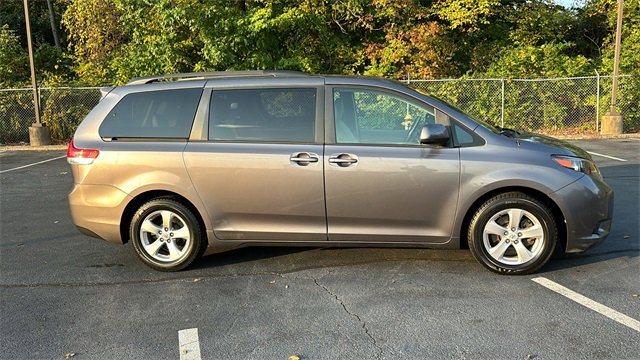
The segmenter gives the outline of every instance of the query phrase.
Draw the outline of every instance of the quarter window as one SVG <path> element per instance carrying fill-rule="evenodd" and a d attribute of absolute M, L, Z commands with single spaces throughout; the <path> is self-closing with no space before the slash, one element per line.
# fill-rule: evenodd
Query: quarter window
<path fill-rule="evenodd" d="M 188 138 L 191 130 L 202 89 L 177 89 L 135 93 L 128 94 L 111 110 L 100 126 L 99 133 L 102 138 Z"/>
<path fill-rule="evenodd" d="M 479 141 L 467 130 L 463 127 L 455 123 L 453 127 L 454 136 L 456 145 L 464 147 L 465 146 L 477 145 Z"/>
<path fill-rule="evenodd" d="M 209 140 L 236 141 L 273 142 L 314 142 L 315 136 L 316 101 L 316 88 L 300 88 L 298 89 L 254 89 L 232 90 L 217 90 L 213 91 L 210 104 L 209 133 Z"/>

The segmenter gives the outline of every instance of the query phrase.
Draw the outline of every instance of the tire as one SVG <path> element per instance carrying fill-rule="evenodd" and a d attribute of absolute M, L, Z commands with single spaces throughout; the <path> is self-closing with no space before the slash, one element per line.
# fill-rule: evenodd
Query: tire
<path fill-rule="evenodd" d="M 203 237 L 201 224 L 191 210 L 179 202 L 168 198 L 156 198 L 142 205 L 135 213 L 131 221 L 130 234 L 136 254 L 145 264 L 157 270 L 164 271 L 178 271 L 187 267 L 204 252 L 206 242 Z"/>
<path fill-rule="evenodd" d="M 558 234 L 556 222 L 550 209 L 540 201 L 535 198 L 520 192 L 508 192 L 489 199 L 478 208 L 471 219 L 468 231 L 468 239 L 469 247 L 474 257 L 488 269 L 501 274 L 529 274 L 538 270 L 547 262 L 554 252 L 556 246 Z"/>

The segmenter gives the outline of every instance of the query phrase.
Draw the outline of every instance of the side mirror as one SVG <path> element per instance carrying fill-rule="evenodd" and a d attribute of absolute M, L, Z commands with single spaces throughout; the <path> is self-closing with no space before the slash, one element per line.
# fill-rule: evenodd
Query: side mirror
<path fill-rule="evenodd" d="M 422 128 L 420 136 L 420 143 L 423 144 L 444 145 L 448 142 L 450 138 L 449 131 L 447 127 L 441 124 L 428 124 Z"/>

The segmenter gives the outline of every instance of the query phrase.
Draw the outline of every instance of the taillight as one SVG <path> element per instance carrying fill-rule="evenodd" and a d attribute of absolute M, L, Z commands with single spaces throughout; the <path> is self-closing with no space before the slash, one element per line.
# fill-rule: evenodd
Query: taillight
<path fill-rule="evenodd" d="M 96 149 L 81 149 L 75 147 L 73 139 L 70 140 L 67 151 L 67 160 L 69 164 L 88 165 L 93 163 L 94 159 L 98 157 L 100 151 Z"/>

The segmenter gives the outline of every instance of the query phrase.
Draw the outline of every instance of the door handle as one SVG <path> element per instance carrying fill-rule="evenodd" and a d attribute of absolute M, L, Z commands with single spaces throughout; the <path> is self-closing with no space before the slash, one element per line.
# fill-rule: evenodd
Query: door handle
<path fill-rule="evenodd" d="M 334 158 L 330 158 L 329 161 L 330 163 L 337 164 L 349 164 L 356 163 L 357 161 L 357 159 L 352 159 Z"/>
<path fill-rule="evenodd" d="M 291 162 L 296 164 L 300 166 L 306 166 L 310 164 L 311 163 L 317 163 L 319 160 L 318 154 L 305 152 L 301 152 L 299 153 L 295 153 L 291 155 L 289 159 Z"/>
<path fill-rule="evenodd" d="M 342 153 L 344 154 L 340 154 L 329 157 L 329 159 L 328 160 L 330 164 L 335 164 L 341 167 L 347 167 L 357 163 L 359 161 L 358 160 L 357 156 L 350 154 Z"/>

